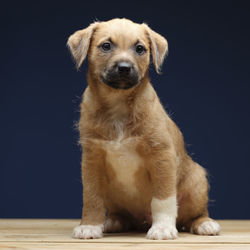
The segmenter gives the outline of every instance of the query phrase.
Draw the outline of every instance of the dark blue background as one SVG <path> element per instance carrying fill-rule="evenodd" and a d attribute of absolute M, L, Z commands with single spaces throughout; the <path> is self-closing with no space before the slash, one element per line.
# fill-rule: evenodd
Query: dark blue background
<path fill-rule="evenodd" d="M 82 196 L 80 170 L 80 149 L 77 145 L 78 135 L 74 128 L 74 122 L 78 121 L 80 97 L 86 85 L 85 75 L 87 66 L 86 62 L 80 72 L 76 71 L 70 55 L 66 47 L 67 37 L 77 30 L 88 26 L 94 19 L 107 20 L 116 17 L 126 17 L 140 23 L 144 21 L 169 40 L 169 55 L 163 67 L 163 73 L 160 77 L 151 69 L 152 81 L 164 105 L 183 132 L 189 153 L 208 170 L 211 187 L 210 196 L 211 200 L 209 208 L 212 216 L 218 218 L 250 219 L 249 159 L 250 151 L 250 119 L 249 115 L 250 101 L 250 79 L 249 75 L 250 43 L 249 29 L 250 25 L 250 9 L 246 1 L 101 1 L 94 0 L 84 1 L 65 1 L 9 1 L 1 5 L 1 16 L 0 119 L 0 217 L 77 218 L 81 216 Z"/>

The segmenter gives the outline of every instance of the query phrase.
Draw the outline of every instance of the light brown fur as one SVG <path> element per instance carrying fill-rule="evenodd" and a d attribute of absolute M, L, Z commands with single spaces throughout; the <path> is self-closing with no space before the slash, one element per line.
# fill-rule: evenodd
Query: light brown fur
<path fill-rule="evenodd" d="M 208 216 L 207 206 L 208 198 L 208 185 L 205 171 L 201 166 L 194 162 L 186 152 L 182 135 L 180 131 L 164 110 L 156 93 L 150 82 L 148 75 L 148 69 L 151 52 L 154 65 L 158 73 L 167 50 L 167 41 L 160 35 L 153 31 L 145 24 L 136 24 L 126 19 L 114 19 L 107 22 L 97 22 L 84 29 L 73 34 L 69 39 L 68 44 L 78 67 L 80 67 L 87 55 L 89 64 L 87 79 L 88 85 L 83 95 L 81 106 L 81 115 L 79 123 L 80 141 L 83 149 L 82 160 L 83 204 L 84 202 L 81 225 L 98 225 L 104 223 L 106 208 L 110 218 L 118 218 L 122 224 L 128 224 L 120 230 L 135 228 L 140 228 L 145 224 L 151 225 L 151 211 L 150 204 L 153 197 L 162 200 L 177 194 L 178 202 L 177 228 L 197 233 L 197 227 L 205 220 L 211 220 Z M 99 76 L 104 67 L 111 65 L 120 58 L 124 58 L 133 62 L 139 73 L 139 84 L 132 88 L 126 90 L 114 89 L 102 83 Z M 117 49 L 110 55 L 103 55 L 97 47 L 109 37 L 117 44 Z M 148 51 L 141 57 L 135 56 L 131 50 L 131 46 L 139 39 Z M 114 167 L 119 168 L 119 166 L 112 166 L 112 162 L 124 164 L 125 168 L 119 177 Z M 126 179 L 126 164 L 127 159 L 133 174 Z M 130 185 L 127 189 L 121 181 L 128 181 Z M 133 163 L 140 165 L 133 172 Z M 131 157 L 130 161 L 125 157 Z"/>

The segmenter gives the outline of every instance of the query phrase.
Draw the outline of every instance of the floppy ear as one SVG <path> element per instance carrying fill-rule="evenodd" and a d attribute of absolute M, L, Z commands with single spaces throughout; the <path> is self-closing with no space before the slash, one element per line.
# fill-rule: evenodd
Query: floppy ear
<path fill-rule="evenodd" d="M 155 69 L 158 74 L 160 74 L 161 66 L 167 53 L 168 49 L 168 44 L 166 39 L 162 36 L 154 31 L 150 28 L 149 28 L 147 24 L 143 23 L 142 25 L 145 27 L 150 43 L 151 52 Z"/>
<path fill-rule="evenodd" d="M 96 28 L 97 24 L 97 22 L 94 23 L 89 26 L 89 27 L 82 30 L 77 31 L 72 35 L 69 38 L 67 44 L 74 59 L 75 60 L 77 69 L 79 69 L 85 59 L 87 55 L 90 43 L 91 38 Z"/>

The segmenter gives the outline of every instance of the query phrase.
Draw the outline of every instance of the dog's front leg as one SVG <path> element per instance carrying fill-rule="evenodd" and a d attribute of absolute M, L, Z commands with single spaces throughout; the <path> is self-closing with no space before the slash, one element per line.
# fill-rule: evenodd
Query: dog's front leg
<path fill-rule="evenodd" d="M 102 177 L 101 174 L 101 169 L 104 163 L 103 161 L 102 152 L 93 151 L 93 150 L 84 149 L 82 160 L 82 171 L 83 193 L 83 200 L 82 219 L 80 225 L 74 228 L 72 236 L 75 238 L 86 239 L 90 239 L 101 238 L 103 235 L 103 225 L 105 217 L 105 209 L 103 201 L 103 190 L 101 184 Z"/>
<path fill-rule="evenodd" d="M 175 155 L 170 150 L 163 152 L 158 152 L 154 157 L 152 154 L 152 160 L 148 162 L 151 165 L 148 167 L 151 178 L 153 191 L 153 195 L 151 203 L 152 225 L 147 234 L 147 238 L 150 239 L 160 240 L 167 239 L 174 239 L 178 237 L 178 232 L 176 229 L 177 205 L 176 196 L 176 172 Z"/>

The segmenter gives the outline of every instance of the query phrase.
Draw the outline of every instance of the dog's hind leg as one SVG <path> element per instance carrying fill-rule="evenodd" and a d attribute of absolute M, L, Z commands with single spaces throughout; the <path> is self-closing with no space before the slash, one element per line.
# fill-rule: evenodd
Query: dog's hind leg
<path fill-rule="evenodd" d="M 220 225 L 214 220 L 210 218 L 208 212 L 207 208 L 208 198 L 208 184 L 206 176 L 206 171 L 198 164 L 194 162 L 189 158 L 183 164 L 184 175 L 178 186 L 178 203 L 179 207 L 178 211 L 177 226 L 179 230 L 187 231 L 191 233 L 202 235 L 215 235 L 219 234 L 220 230 Z"/>
<path fill-rule="evenodd" d="M 220 231 L 220 226 L 216 221 L 212 219 L 207 216 L 200 216 L 192 221 L 190 232 L 195 234 L 204 235 L 218 235 Z"/>
<path fill-rule="evenodd" d="M 103 232 L 106 233 L 112 233 L 125 232 L 134 229 L 134 225 L 132 224 L 131 219 L 126 216 L 116 213 L 109 213 L 105 219 Z"/>

